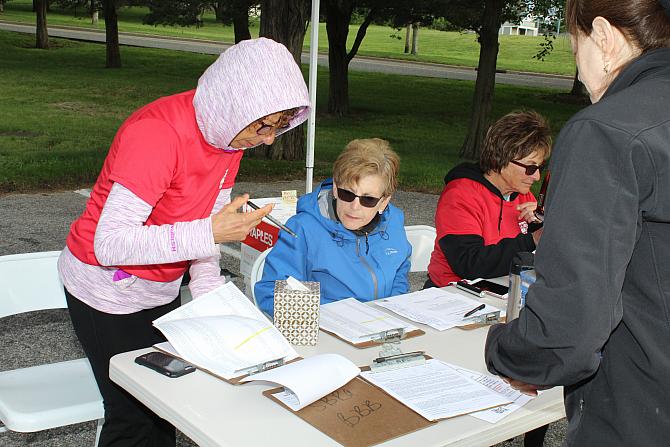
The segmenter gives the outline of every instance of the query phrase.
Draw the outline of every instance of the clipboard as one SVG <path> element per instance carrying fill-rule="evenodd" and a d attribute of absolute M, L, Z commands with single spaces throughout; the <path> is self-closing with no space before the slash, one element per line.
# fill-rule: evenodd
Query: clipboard
<path fill-rule="evenodd" d="M 402 331 L 402 334 L 398 335 L 396 333 L 397 329 L 386 331 L 376 334 L 371 334 L 374 338 L 371 340 L 367 340 L 363 342 L 354 343 L 341 337 L 333 332 L 320 328 L 320 330 L 348 344 L 357 348 L 362 349 L 376 346 L 380 346 L 386 343 L 403 340 L 404 339 L 425 335 L 425 331 L 418 328 L 414 330 L 407 332 Z"/>
<path fill-rule="evenodd" d="M 423 428 L 431 426 L 435 422 L 430 422 L 379 388 L 357 376 L 345 385 L 298 411 L 293 411 L 273 395 L 283 391 L 282 387 L 265 390 L 263 394 L 334 440 L 346 447 L 369 447 Z"/>
<path fill-rule="evenodd" d="M 161 344 L 156 344 L 152 346 L 156 350 L 177 358 L 194 366 L 198 369 L 230 384 L 235 385 L 239 385 L 241 380 L 246 377 L 255 373 L 264 371 L 297 361 L 304 359 L 299 356 L 288 361 L 284 361 L 284 359 L 277 359 L 268 361 L 258 365 L 255 365 L 249 368 L 245 368 L 248 372 L 243 373 L 238 376 L 227 378 L 211 371 L 190 361 L 186 360 L 179 356 L 176 352 L 166 348 L 166 347 Z"/>

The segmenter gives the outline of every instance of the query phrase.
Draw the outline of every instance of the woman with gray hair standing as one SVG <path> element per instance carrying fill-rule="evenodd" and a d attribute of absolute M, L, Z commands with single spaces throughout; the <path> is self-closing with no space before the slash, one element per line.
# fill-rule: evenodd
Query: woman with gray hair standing
<path fill-rule="evenodd" d="M 580 78 L 587 88 L 593 104 L 575 115 L 561 130 L 551 160 L 552 181 L 545 208 L 544 232 L 535 256 L 537 282 L 531 286 L 518 319 L 491 328 L 486 345 L 486 361 L 490 371 L 506 377 L 515 388 L 534 395 L 539 388 L 558 385 L 565 386 L 565 405 L 569 424 L 565 446 L 667 446 L 670 429 L 670 279 L 670 28 L 670 0 L 567 0 L 566 17 Z"/>

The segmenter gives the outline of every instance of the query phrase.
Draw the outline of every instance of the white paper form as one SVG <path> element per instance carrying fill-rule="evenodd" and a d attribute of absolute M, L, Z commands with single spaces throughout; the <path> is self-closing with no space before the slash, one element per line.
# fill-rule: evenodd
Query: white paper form
<path fill-rule="evenodd" d="M 283 201 L 281 197 L 273 197 L 271 198 L 250 198 L 252 202 L 260 207 L 270 204 L 274 205 L 270 215 L 279 221 L 283 224 L 291 217 L 296 214 L 296 203 L 287 203 Z M 254 210 L 245 205 L 245 211 L 249 212 Z"/>
<path fill-rule="evenodd" d="M 367 371 L 360 373 L 363 377 L 430 421 L 457 416 L 510 403 L 510 400 L 483 385 L 460 373 L 450 366 L 435 359 L 428 359 L 425 364 L 377 372 Z"/>
<path fill-rule="evenodd" d="M 509 399 L 513 403 L 473 413 L 469 415 L 490 423 L 496 423 L 508 415 L 520 408 L 534 397 L 522 393 L 514 389 L 499 377 L 474 371 L 450 364 L 454 369 Z"/>
<path fill-rule="evenodd" d="M 292 410 L 297 411 L 346 384 L 360 373 L 360 369 L 349 360 L 338 354 L 321 354 L 288 364 L 283 366 L 243 378 L 240 382 L 257 381 L 269 381 L 284 386 L 286 391 L 274 395 Z"/>
<path fill-rule="evenodd" d="M 288 342 L 272 324 L 237 288 L 233 283 L 228 283 L 200 297 L 154 321 L 154 325 L 166 336 L 170 346 L 158 345 L 161 349 L 175 353 L 185 360 L 229 380 L 238 375 L 240 370 L 269 361 L 281 358 L 288 360 L 296 358 L 297 354 Z"/>
<path fill-rule="evenodd" d="M 459 293 L 439 288 L 430 288 L 408 294 L 400 295 L 375 301 L 376 304 L 414 321 L 428 325 L 440 331 L 459 326 L 471 324 L 473 322 L 463 318 L 464 314 L 470 311 L 482 303 Z M 483 309 L 474 313 L 469 317 L 474 317 L 501 310 L 487 304 Z"/>
<path fill-rule="evenodd" d="M 345 340 L 354 344 L 372 340 L 376 334 L 384 331 L 401 328 L 406 332 L 417 330 L 418 328 L 392 315 L 360 302 L 354 298 L 348 298 L 343 300 L 321 305 L 319 324 L 321 328 L 335 334 Z"/>

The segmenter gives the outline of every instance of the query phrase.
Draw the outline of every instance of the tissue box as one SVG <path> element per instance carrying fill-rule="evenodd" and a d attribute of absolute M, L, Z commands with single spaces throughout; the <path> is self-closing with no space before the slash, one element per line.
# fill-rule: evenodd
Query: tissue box
<path fill-rule="evenodd" d="M 316 345 L 318 340 L 320 300 L 320 282 L 302 282 L 310 291 L 292 290 L 285 280 L 276 280 L 274 294 L 274 324 L 277 328 L 291 344 L 300 345 Z"/>

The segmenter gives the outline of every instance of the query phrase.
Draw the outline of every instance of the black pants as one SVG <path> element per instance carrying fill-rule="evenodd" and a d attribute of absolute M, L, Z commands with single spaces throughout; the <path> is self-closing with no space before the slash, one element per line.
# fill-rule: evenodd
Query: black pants
<path fill-rule="evenodd" d="M 141 446 L 152 447 L 174 446 L 176 442 L 175 428 L 168 422 L 158 416 L 109 379 L 109 362 L 112 356 L 124 352 L 144 348 L 166 340 L 152 325 L 152 321 L 178 307 L 180 303 L 179 295 L 173 302 L 159 307 L 125 315 L 115 315 L 98 311 L 85 304 L 69 293 L 65 290 L 69 311 L 76 334 L 91 364 L 103 400 L 105 412 L 105 422 L 102 429 L 99 443 L 100 447 L 112 446 L 119 447 Z"/>

